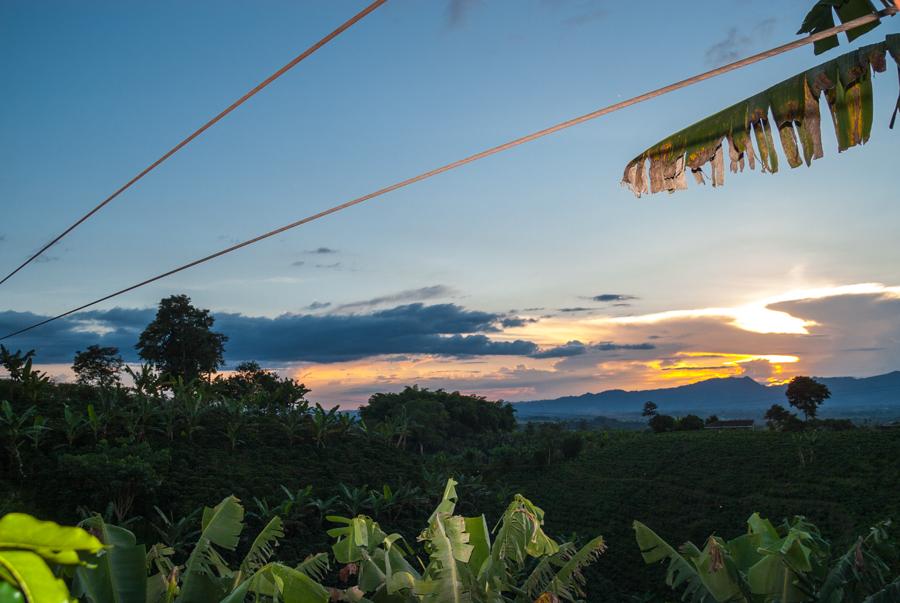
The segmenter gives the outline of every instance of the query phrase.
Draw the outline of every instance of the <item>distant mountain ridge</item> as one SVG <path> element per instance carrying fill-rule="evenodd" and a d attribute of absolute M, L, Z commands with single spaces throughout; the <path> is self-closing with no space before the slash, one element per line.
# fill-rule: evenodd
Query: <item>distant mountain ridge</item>
<path fill-rule="evenodd" d="M 692 413 L 701 415 L 716 414 L 723 418 L 761 417 L 767 408 L 776 403 L 786 406 L 785 385 L 765 386 L 748 377 L 732 377 L 711 379 L 678 387 L 631 391 L 617 389 L 560 398 L 514 403 L 518 416 L 524 419 L 540 416 L 568 417 L 583 416 L 638 416 L 645 402 L 652 401 L 657 404 L 661 413 L 677 415 Z M 828 386 L 832 396 L 821 408 L 821 416 L 874 417 L 888 418 L 900 416 L 900 371 L 894 371 L 886 374 L 863 378 L 847 377 L 815 378 Z"/>

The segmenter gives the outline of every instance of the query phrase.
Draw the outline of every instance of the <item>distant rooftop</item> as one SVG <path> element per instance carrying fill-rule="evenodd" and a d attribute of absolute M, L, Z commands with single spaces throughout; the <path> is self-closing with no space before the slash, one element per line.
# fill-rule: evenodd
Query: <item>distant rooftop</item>
<path fill-rule="evenodd" d="M 721 420 L 710 423 L 704 427 L 708 429 L 723 429 L 746 428 L 752 428 L 754 424 L 754 420 L 750 419 L 737 419 L 735 420 Z"/>

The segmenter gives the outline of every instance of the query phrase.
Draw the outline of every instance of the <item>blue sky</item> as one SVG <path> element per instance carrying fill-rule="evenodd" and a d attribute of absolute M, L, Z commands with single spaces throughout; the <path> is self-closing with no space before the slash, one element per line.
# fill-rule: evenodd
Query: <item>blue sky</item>
<path fill-rule="evenodd" d="M 593 332 L 596 322 L 675 311 L 742 307 L 764 300 L 800 304 L 810 290 L 833 292 L 815 300 L 893 303 L 900 276 L 899 209 L 890 175 L 896 164 L 897 138 L 886 126 L 898 90 L 893 65 L 875 80 L 875 125 L 870 143 L 839 156 L 824 116 L 825 157 L 813 165 L 772 176 L 751 172 L 728 177 L 725 188 L 693 187 L 679 194 L 636 198 L 617 184 L 628 159 L 667 134 L 818 62 L 809 48 L 637 106 L 416 185 L 123 296 L 98 308 L 152 308 L 162 296 L 180 292 L 217 313 L 260 319 L 287 314 L 362 317 L 416 304 L 536 320 L 528 326 L 469 332 L 496 341 L 528 341 L 545 350 L 576 340 L 583 344 L 652 345 L 654 333 Z M 585 0 L 435 1 L 392 0 L 221 122 L 0 289 L 0 311 L 56 313 L 239 240 L 495 144 L 794 38 L 809 2 L 717 2 L 632 4 Z M 3 3 L 0 7 L 0 72 L 7 91 L 0 99 L 0 260 L 9 269 L 192 130 L 367 3 L 344 1 L 242 3 L 198 2 Z M 794 356 L 796 368 L 819 374 L 867 374 L 890 369 L 891 338 L 900 316 L 878 311 L 865 352 L 843 355 L 851 325 L 820 319 L 791 343 L 742 342 L 743 331 L 731 324 L 731 344 L 707 350 L 703 328 L 688 329 L 696 343 L 653 358 L 652 350 L 611 350 L 579 367 L 577 379 L 565 379 L 559 359 L 444 355 L 432 348 L 374 348 L 349 362 L 319 364 L 308 340 L 260 342 L 247 351 L 309 381 L 322 396 L 352 399 L 411 380 L 521 399 L 616 386 L 641 387 L 658 381 L 635 364 L 669 360 L 675 352 L 749 355 L 732 373 L 739 374 L 762 356 Z M 89 339 L 121 326 L 70 324 L 68 330 L 9 344 L 29 348 L 73 332 Z M 899 29 L 893 18 L 857 43 L 874 42 Z M 626 307 L 589 300 L 601 293 L 633 296 Z M 807 336 L 829 339 L 828 355 L 808 344 Z M 45 361 L 62 375 L 63 351 Z M 861 283 L 883 285 L 850 294 L 843 287 Z"/>

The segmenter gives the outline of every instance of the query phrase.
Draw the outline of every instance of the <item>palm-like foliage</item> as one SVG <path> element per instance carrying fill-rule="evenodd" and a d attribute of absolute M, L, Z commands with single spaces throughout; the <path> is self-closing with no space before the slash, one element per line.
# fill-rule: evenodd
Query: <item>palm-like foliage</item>
<path fill-rule="evenodd" d="M 10 464 L 14 467 L 20 476 L 24 476 L 25 471 L 20 451 L 26 440 L 31 440 L 36 448 L 41 434 L 46 428 L 46 421 L 37 415 L 37 410 L 33 405 L 20 412 L 16 412 L 9 401 L 3 400 L 0 404 L 0 440 L 6 450 Z"/>
<path fill-rule="evenodd" d="M 595 560 L 605 548 L 602 538 L 595 539 L 580 550 L 571 543 L 560 545 L 543 532 L 543 511 L 520 495 L 515 496 L 497 526 L 493 543 L 484 517 L 465 517 L 455 514 L 458 499 L 455 480 L 449 479 L 445 487 L 444 494 L 418 538 L 429 558 L 420 573 L 407 559 L 408 550 L 399 534 L 386 534 L 375 521 L 363 515 L 352 518 L 328 517 L 332 521 L 341 525 L 328 531 L 336 540 L 332 550 L 338 563 L 358 564 L 358 583 L 353 587 L 337 592 L 333 596 L 342 600 L 358 600 L 362 595 L 372 600 L 461 602 L 482 601 L 531 601 L 542 594 L 572 601 L 581 595 L 584 582 L 582 568 Z"/>
<path fill-rule="evenodd" d="M 244 525 L 244 511 L 239 501 L 231 495 L 214 507 L 204 509 L 199 535 L 183 567 L 173 564 L 174 547 L 158 544 L 147 551 L 143 545 L 136 544 L 134 534 L 122 528 L 110 525 L 97 515 L 84 522 L 108 548 L 89 559 L 90 565 L 77 570 L 74 591 L 92 603 L 173 603 L 243 602 L 248 596 L 269 601 L 295 601 L 325 603 L 329 592 L 317 582 L 328 568 L 327 556 L 317 555 L 307 559 L 295 569 L 271 561 L 278 540 L 284 536 L 281 518 L 273 517 L 255 537 L 237 569 L 231 569 L 223 553 L 236 550 Z M 180 524 L 161 513 L 169 525 Z"/>
<path fill-rule="evenodd" d="M 681 600 L 690 602 L 787 603 L 810 601 L 859 603 L 878 600 L 891 591 L 891 563 L 896 563 L 897 552 L 886 531 L 888 525 L 880 524 L 859 540 L 842 556 L 832 562 L 830 545 L 819 533 L 816 527 L 800 516 L 777 528 L 756 513 L 748 519 L 748 533 L 728 541 L 712 535 L 701 550 L 689 541 L 677 550 L 640 522 L 633 522 L 637 541 L 646 563 L 667 562 L 666 584 L 681 594 Z"/>
<path fill-rule="evenodd" d="M 743 170 L 745 162 L 753 169 L 758 158 L 763 172 L 776 173 L 780 164 L 772 133 L 773 125 L 777 130 L 788 164 L 793 168 L 823 156 L 820 126 L 819 99 L 824 95 L 834 126 L 840 152 L 868 141 L 873 121 L 872 72 L 886 71 L 886 51 L 900 66 L 900 34 L 890 35 L 882 42 L 862 47 L 792 77 L 672 135 L 641 153 L 626 166 L 622 182 L 638 196 L 644 193 L 671 192 L 687 188 L 686 173 L 691 172 L 699 184 L 705 182 L 703 168 L 708 162 L 713 186 L 724 184 L 726 139 L 731 172 Z"/>
<path fill-rule="evenodd" d="M 338 415 L 339 409 L 338 405 L 326 411 L 321 405 L 317 403 L 312 411 L 311 417 L 314 437 L 317 447 L 324 448 L 330 435 L 339 429 L 341 425 L 341 417 Z"/>

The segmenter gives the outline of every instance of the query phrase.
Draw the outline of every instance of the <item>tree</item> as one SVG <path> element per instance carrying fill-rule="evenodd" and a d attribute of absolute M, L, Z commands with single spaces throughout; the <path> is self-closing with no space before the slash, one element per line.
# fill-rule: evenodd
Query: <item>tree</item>
<path fill-rule="evenodd" d="M 214 319 L 207 310 L 194 307 L 187 295 L 175 295 L 161 300 L 155 319 L 146 328 L 141 335 L 136 348 L 143 359 L 157 367 L 167 378 L 172 379 L 180 377 L 189 382 L 202 376 L 211 376 L 223 362 L 224 344 L 227 340 L 227 336 L 211 331 Z"/>
<path fill-rule="evenodd" d="M 768 427 L 773 430 L 778 431 L 793 431 L 796 426 L 801 423 L 795 414 L 789 411 L 779 404 L 773 404 L 767 411 L 764 416 Z"/>
<path fill-rule="evenodd" d="M 514 431 L 516 425 L 515 412 L 512 405 L 499 401 L 489 401 L 483 397 L 439 390 L 434 391 L 414 386 L 397 393 L 381 393 L 371 396 L 367 405 L 360 408 L 360 416 L 370 428 L 396 441 L 398 447 L 405 447 L 407 442 L 423 451 L 451 448 L 484 435 Z"/>
<path fill-rule="evenodd" d="M 830 398 L 830 392 L 826 385 L 820 383 L 809 377 L 801 376 L 793 378 L 789 384 L 785 393 L 790 404 L 804 413 L 806 420 L 815 419 L 818 407 L 827 399 Z"/>
<path fill-rule="evenodd" d="M 642 416 L 647 417 L 652 417 L 658 415 L 658 407 L 655 403 L 651 401 L 647 401 L 644 405 L 642 413 Z"/>
<path fill-rule="evenodd" d="M 117 347 L 101 347 L 97 345 L 91 345 L 84 351 L 78 351 L 74 358 L 72 367 L 77 376 L 77 383 L 85 385 L 94 385 L 105 388 L 113 386 L 119 383 L 119 375 L 124 364 Z"/>
<path fill-rule="evenodd" d="M 680 431 L 702 430 L 704 426 L 704 421 L 698 416 L 693 414 L 689 414 L 683 417 L 682 417 L 677 420 L 676 429 Z"/>
<path fill-rule="evenodd" d="M 215 379 L 214 386 L 216 392 L 226 397 L 243 399 L 248 406 L 269 410 L 287 411 L 291 410 L 306 411 L 309 404 L 305 397 L 310 390 L 300 383 L 291 378 L 282 378 L 276 372 L 262 368 L 255 360 L 239 363 L 234 369 L 234 373 L 224 378 L 220 376 Z"/>
<path fill-rule="evenodd" d="M 650 428 L 656 433 L 662 433 L 672 431 L 676 428 L 676 421 L 673 416 L 665 415 L 661 415 L 657 414 L 652 417 L 649 422 Z"/>
<path fill-rule="evenodd" d="M 720 419 L 717 415 L 714 414 L 709 416 L 705 419 L 705 425 L 710 425 L 716 423 L 718 423 Z"/>

